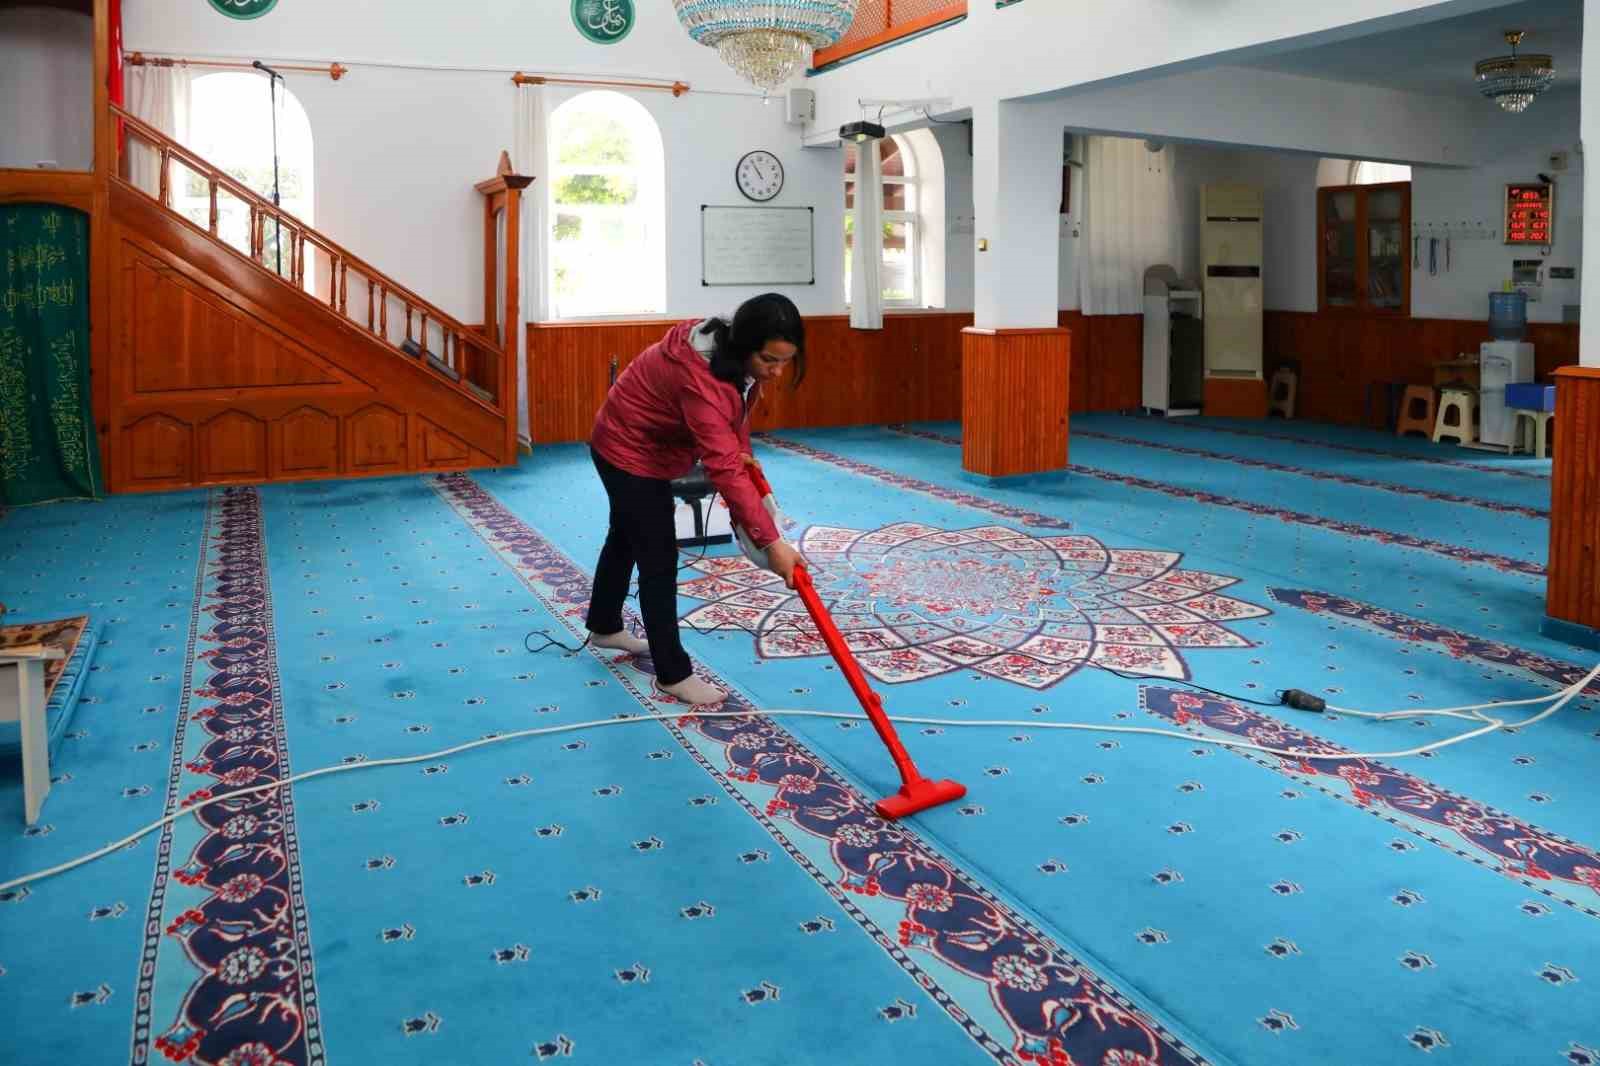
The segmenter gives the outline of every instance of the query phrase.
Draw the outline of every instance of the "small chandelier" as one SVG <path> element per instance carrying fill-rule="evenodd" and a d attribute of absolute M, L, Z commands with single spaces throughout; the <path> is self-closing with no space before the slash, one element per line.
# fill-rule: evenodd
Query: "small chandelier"
<path fill-rule="evenodd" d="M 725 63 L 766 94 L 786 83 L 809 62 L 813 50 L 836 44 L 854 21 L 858 0 L 673 0 L 679 20 L 695 41 L 716 49 Z"/>
<path fill-rule="evenodd" d="M 1519 55 L 1516 51 L 1524 36 L 1524 31 L 1506 31 L 1505 38 L 1512 48 L 1512 54 L 1477 62 L 1475 69 L 1475 79 L 1483 95 L 1496 101 L 1503 110 L 1513 113 L 1522 113 L 1538 95 L 1549 89 L 1553 82 L 1555 73 L 1552 57 L 1546 54 Z"/>

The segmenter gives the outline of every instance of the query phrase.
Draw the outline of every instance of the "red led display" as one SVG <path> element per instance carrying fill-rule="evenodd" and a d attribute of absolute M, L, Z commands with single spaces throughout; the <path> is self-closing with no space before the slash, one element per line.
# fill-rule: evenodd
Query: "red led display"
<path fill-rule="evenodd" d="M 1541 184 L 1511 185 L 1507 187 L 1505 239 L 1507 244 L 1517 244 L 1547 246 L 1553 242 L 1553 186 Z"/>

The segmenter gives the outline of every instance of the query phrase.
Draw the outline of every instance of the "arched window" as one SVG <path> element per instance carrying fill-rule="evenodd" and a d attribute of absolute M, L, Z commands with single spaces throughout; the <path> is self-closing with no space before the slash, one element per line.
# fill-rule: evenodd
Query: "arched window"
<path fill-rule="evenodd" d="M 637 101 L 618 93 L 603 91 L 579 94 L 556 110 L 550 124 L 548 265 L 551 316 L 560 319 L 608 315 L 655 314 L 665 312 L 665 195 L 664 150 L 659 128 L 650 113 Z"/>
<path fill-rule="evenodd" d="M 257 74 L 218 73 L 196 78 L 192 85 L 187 146 L 269 201 L 274 196 L 273 111 L 268 78 Z M 313 227 L 315 223 L 313 193 L 314 180 L 312 131 L 305 109 L 281 81 L 277 88 L 277 182 L 283 210 Z M 178 168 L 174 191 L 174 206 L 203 229 L 209 226 L 210 200 L 206 181 L 186 168 Z M 249 209 L 243 201 L 224 192 L 218 196 L 219 235 L 232 246 L 249 254 Z M 270 266 L 278 262 L 276 229 L 268 225 L 263 262 Z M 313 292 L 314 256 L 307 255 L 305 286 Z M 285 234 L 282 261 L 284 274 L 290 271 L 288 239 Z"/>
<path fill-rule="evenodd" d="M 1410 182 L 1412 178 L 1412 169 L 1409 165 L 1391 164 L 1367 161 L 1352 161 L 1348 184 L 1358 184 L 1365 185 Z"/>
<path fill-rule="evenodd" d="M 851 290 L 852 253 L 854 244 L 857 152 L 877 150 L 882 158 L 882 187 L 875 195 L 881 196 L 884 240 L 882 277 L 884 306 L 922 306 L 922 246 L 923 228 L 920 213 L 922 198 L 916 157 L 905 139 L 897 135 L 848 147 L 845 154 L 845 265 L 844 292 L 848 303 Z"/>
<path fill-rule="evenodd" d="M 1409 165 L 1390 164 L 1359 160 L 1324 158 L 1318 168 L 1318 187 L 1400 183 L 1412 181 L 1412 169 Z"/>

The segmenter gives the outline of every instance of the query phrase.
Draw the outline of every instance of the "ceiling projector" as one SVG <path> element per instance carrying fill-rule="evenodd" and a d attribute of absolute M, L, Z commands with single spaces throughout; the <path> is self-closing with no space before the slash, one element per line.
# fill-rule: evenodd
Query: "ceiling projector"
<path fill-rule="evenodd" d="M 859 143 L 874 139 L 882 139 L 887 135 L 884 126 L 865 121 L 844 124 L 840 129 L 841 140 L 852 141 Z"/>

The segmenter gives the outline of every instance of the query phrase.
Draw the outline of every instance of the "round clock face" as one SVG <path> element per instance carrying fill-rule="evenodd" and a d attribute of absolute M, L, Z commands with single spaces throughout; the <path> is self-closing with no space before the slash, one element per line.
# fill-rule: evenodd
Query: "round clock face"
<path fill-rule="evenodd" d="M 761 149 L 746 154 L 740 161 L 736 169 L 736 180 L 741 191 L 748 199 L 759 202 L 769 201 L 781 192 L 785 179 L 783 165 L 773 153 Z"/>

